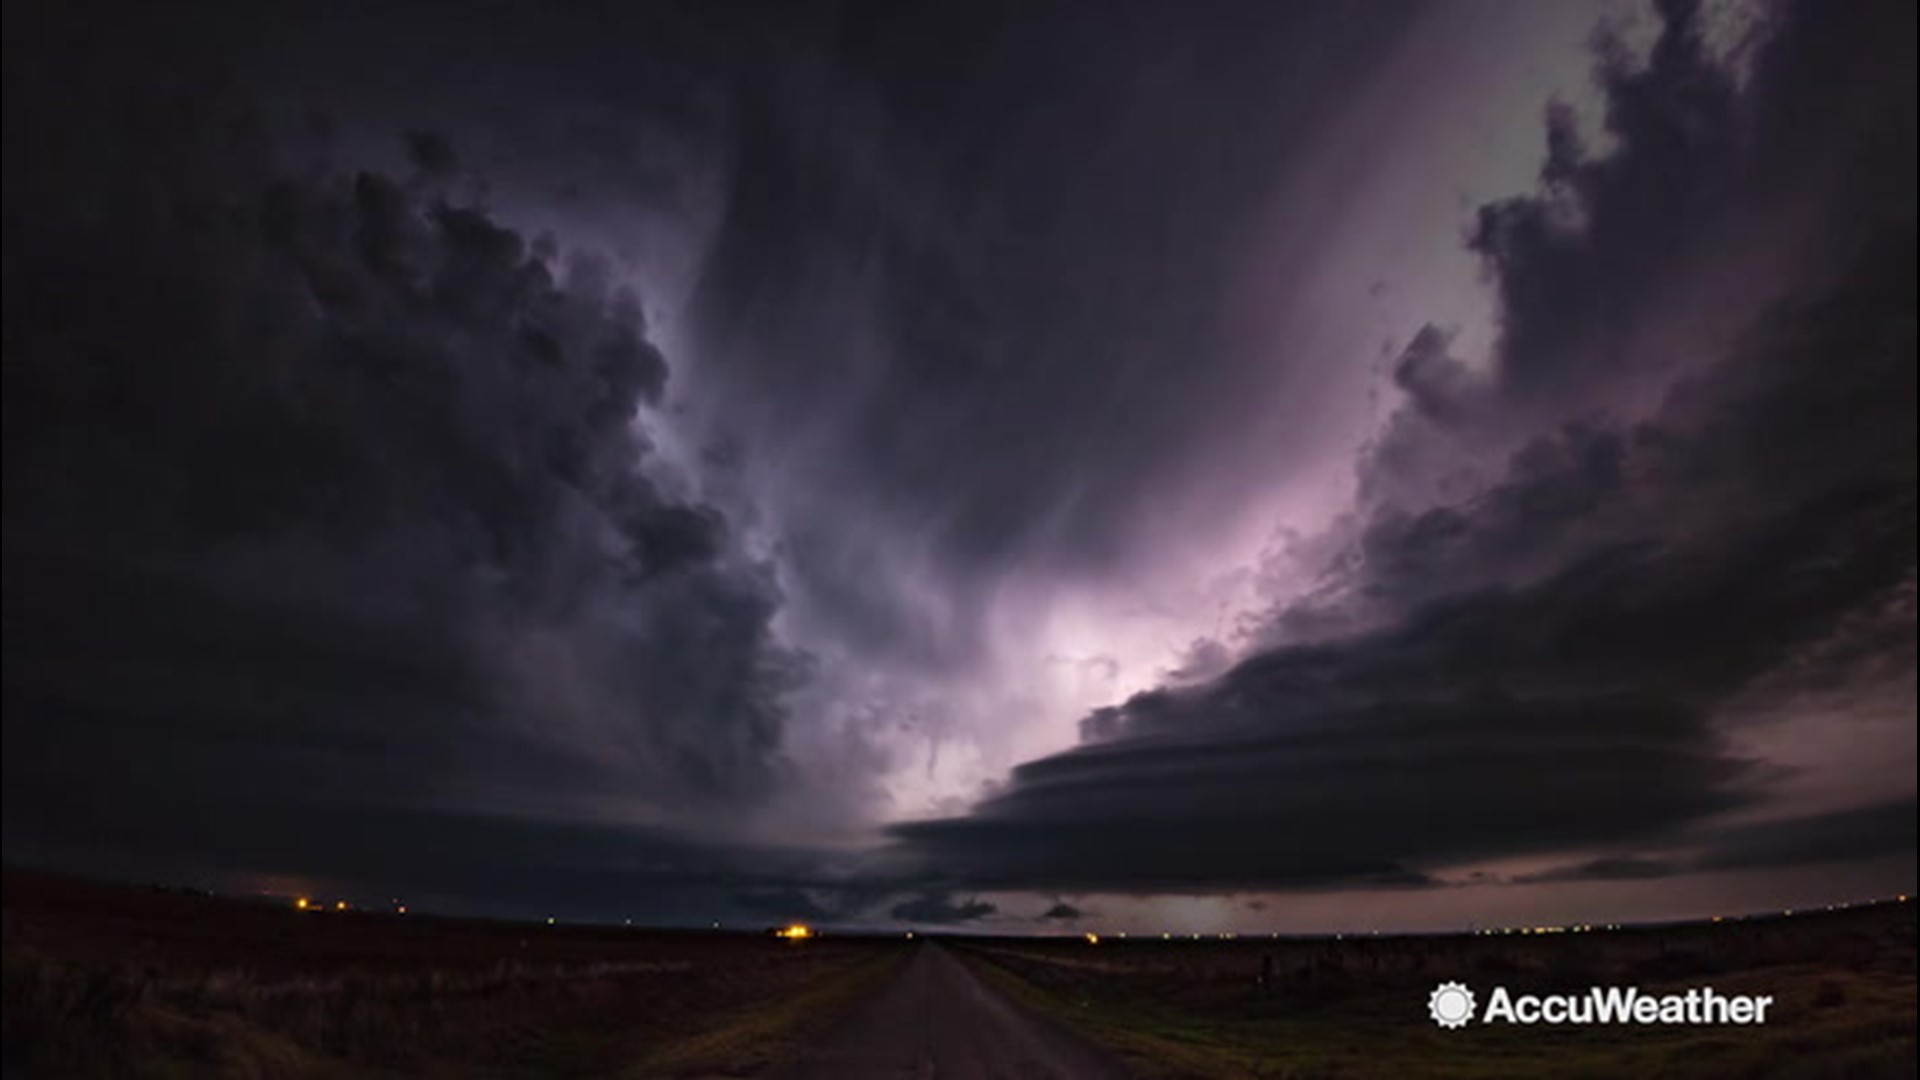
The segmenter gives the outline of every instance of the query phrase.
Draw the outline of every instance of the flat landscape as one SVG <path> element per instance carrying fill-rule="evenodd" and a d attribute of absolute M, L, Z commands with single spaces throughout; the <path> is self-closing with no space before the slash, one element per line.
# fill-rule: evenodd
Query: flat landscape
<path fill-rule="evenodd" d="M 1532 934 L 1297 939 L 1023 938 L 824 935 L 793 942 L 764 933 L 682 933 L 294 908 L 291 901 L 223 898 L 10 871 L 5 880 L 5 1065 L 8 1076 L 352 1076 L 597 1077 L 1138 1076 L 1153 1077 L 1587 1076 L 1908 1077 L 1915 1067 L 1915 919 L 1910 902 L 1721 923 Z M 1436 1027 L 1427 1015 L 1428 992 L 1447 980 L 1518 993 L 1579 992 L 1592 985 L 1623 985 L 1658 994 L 1703 986 L 1776 998 L 1766 1026 Z"/>
<path fill-rule="evenodd" d="M 1890 902 L 1793 916 L 1584 932 L 1298 940 L 1232 939 L 973 940 L 962 953 L 987 982 L 1029 1007 L 1113 1048 L 1140 1074 L 1152 1076 L 1313 1077 L 1659 1077 L 1910 1077 L 1915 1067 L 1915 917 L 1912 903 Z M 1529 1026 L 1471 1023 L 1459 1030 L 1441 1030 L 1428 1016 L 1428 994 L 1443 981 L 1459 981 L 1476 991 L 1483 1007 L 1492 988 L 1503 985 L 1512 994 L 1582 993 L 1590 986 L 1631 986 L 1652 995 L 1710 986 L 1724 994 L 1767 994 L 1776 998 L 1765 1026 Z"/>
<path fill-rule="evenodd" d="M 699 934 L 433 918 L 416 914 L 298 911 L 291 906 L 10 873 L 5 877 L 4 1052 L 8 1077 L 282 1077 L 415 1076 L 501 1077 L 749 1075 L 794 1056 L 795 1033 L 878 984 L 908 951 L 896 939 L 824 938 L 795 943 L 760 934 Z"/>

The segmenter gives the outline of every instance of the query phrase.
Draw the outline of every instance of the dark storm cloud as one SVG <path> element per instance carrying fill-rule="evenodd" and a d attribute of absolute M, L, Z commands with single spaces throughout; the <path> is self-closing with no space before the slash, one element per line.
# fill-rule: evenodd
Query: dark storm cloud
<path fill-rule="evenodd" d="M 1706 57 L 1691 4 L 1667 4 L 1664 31 L 1644 69 L 1603 46 L 1600 73 L 1616 150 L 1585 157 L 1563 111 L 1552 112 L 1541 193 L 1483 209 L 1471 237 L 1500 289 L 1504 332 L 1492 371 L 1474 375 L 1431 328 L 1409 346 L 1394 372 L 1409 401 L 1362 467 L 1368 512 L 1348 550 L 1309 598 L 1277 613 L 1252 655 L 1208 683 L 1157 690 L 1087 717 L 1082 748 L 1027 764 L 969 816 L 897 825 L 902 855 L 957 886 L 1130 890 L 1421 885 L 1446 868 L 1507 856 L 1703 845 L 1706 852 L 1671 863 L 1608 857 L 1557 875 L 1590 878 L 1806 862 L 1828 826 L 1791 823 L 1713 834 L 1717 814 L 1766 805 L 1784 770 L 1733 748 L 1720 713 L 1732 699 L 1786 667 L 1803 679 L 1845 682 L 1860 663 L 1911 656 L 1914 547 L 1913 85 L 1908 7 L 1792 7 L 1744 90 Z M 1651 412 L 1623 413 L 1639 373 L 1672 369 L 1673 308 L 1708 295 L 1741 300 L 1739 335 L 1666 386 Z M 1441 475 L 1462 457 L 1507 445 L 1497 479 L 1463 497 L 1402 499 L 1401 471 Z M 1837 850 L 1857 856 L 1912 848 L 1911 833 L 1880 808 L 1829 824 L 1855 839 Z M 1777 220 L 1737 249 L 1793 276 L 1782 281 L 1701 258 L 1729 240 L 1728 223 L 1764 227 L 1760 207 Z"/>
<path fill-rule="evenodd" d="M 815 893 L 795 888 L 781 888 L 768 890 L 739 892 L 732 897 L 734 906 L 744 911 L 765 916 L 780 921 L 828 922 L 845 917 L 846 913 L 839 905 L 824 903 Z"/>
<path fill-rule="evenodd" d="M 943 892 L 928 892 L 895 904 L 889 910 L 890 915 L 897 921 L 935 925 L 952 925 L 980 920 L 997 912 L 997 905 L 976 898 L 956 901 L 950 894 Z"/>
<path fill-rule="evenodd" d="M 1735 738 L 1733 715 L 1823 715 L 1838 742 L 1854 709 L 1910 716 L 1914 641 L 1914 127 L 1911 5 L 1791 5 L 1744 83 L 1709 58 L 1692 4 L 1669 3 L 1650 59 L 1601 43 L 1606 140 L 1549 105 L 1539 191 L 1484 207 L 1465 228 L 1502 306 L 1493 362 L 1466 353 L 1450 312 L 1384 355 L 1400 404 L 1360 457 L 1358 506 L 1327 534 L 1290 539 L 1326 573 L 1240 634 L 1198 639 L 1160 688 L 1086 717 L 1081 748 L 1024 765 L 970 816 L 900 824 L 879 853 L 770 846 L 890 799 L 938 806 L 1050 722 L 1047 683 L 1080 683 L 1067 717 L 1144 670 L 1108 612 L 1153 607 L 1228 515 L 1323 468 L 1349 380 L 1329 335 L 1241 308 L 1337 306 L 1347 263 L 1414 257 L 1399 193 L 1451 184 L 1448 149 L 1413 128 L 1475 111 L 1401 109 L 1407 94 L 1486 93 L 1461 60 L 1405 47 L 1457 41 L 1396 6 L 1220 5 L 1200 20 L 1161 4 L 675 8 L 369 9 L 67 18 L 53 35 L 8 8 L 6 87 L 5 805 L 8 860 L 301 873 L 501 905 L 656 918 L 969 923 L 1000 913 L 972 890 L 1236 892 L 1257 888 L 1438 890 L 1476 861 L 1525 856 L 1537 881 L 1626 880 L 1910 853 L 1912 805 L 1791 813 L 1774 804 L 1792 769 Z M 351 118 L 306 129 L 261 120 L 253 82 L 178 76 L 239 64 L 282 105 L 315 96 Z M 560 255 L 545 227 L 633 258 Z M 1445 290 L 1437 272 L 1368 302 Z M 1435 163 L 1389 179 L 1372 165 Z"/>
<path fill-rule="evenodd" d="M 1198 20 L 1158 5 L 991 5 L 958 8 L 855 5 L 813 30 L 826 59 L 779 67 L 741 95 L 734 184 L 695 301 L 705 380 L 723 389 L 727 413 L 717 422 L 762 454 L 780 455 L 777 485 L 801 484 L 787 556 L 795 591 L 829 628 L 864 646 L 957 665 L 979 646 L 979 601 L 996 574 L 1018 561 L 1062 573 L 1094 573 L 1127 544 L 1156 484 L 1188 464 L 1188 452 L 1259 417 L 1259 401 L 1234 389 L 1251 376 L 1217 322 L 1237 259 L 1253 243 L 1246 226 L 1301 163 L 1320 117 L 1406 29 L 1410 11 L 1225 6 Z M 937 620 L 906 599 L 931 576 L 957 611 Z M 900 551 L 922 554 L 934 566 L 888 574 Z M 1307 248 L 1311 228 L 1286 241 Z"/>
<path fill-rule="evenodd" d="M 1706 849 L 1693 864 L 1702 869 L 1764 868 L 1849 861 L 1904 854 L 1911 857 L 1916 848 L 1916 804 L 1913 797 L 1885 803 L 1780 821 L 1733 826 L 1716 830 L 1705 837 Z"/>
<path fill-rule="evenodd" d="M 5 562 L 8 856 L 83 857 L 91 847 L 156 848 L 162 837 L 192 835 L 199 854 L 262 870 L 326 862 L 323 829 L 303 816 L 345 813 L 366 826 L 429 807 L 571 819 L 663 821 L 696 834 L 731 822 L 715 816 L 764 802 L 792 779 L 783 758 L 784 693 L 806 677 L 804 660 L 775 643 L 768 625 L 781 601 L 770 570 L 741 555 L 725 518 L 658 479 L 643 424 L 669 378 L 632 293 L 592 259 L 559 260 L 439 184 L 458 160 L 438 135 L 409 135 L 415 177 L 317 171 L 230 88 L 158 72 L 158 45 L 92 29 L 26 42 L 10 20 L 6 112 Z M 417 836 L 487 858 L 478 827 Z M 197 52 L 184 42 L 164 59 L 188 71 Z M 286 827 L 283 844 L 265 841 L 266 822 Z"/>
<path fill-rule="evenodd" d="M 1916 845 L 1916 800 L 1908 798 L 1838 811 L 1708 828 L 1678 838 L 1687 850 L 1664 856 L 1618 855 L 1598 858 L 1515 878 L 1520 883 L 1663 878 L 1690 872 L 1785 868 L 1913 855 Z"/>
<path fill-rule="evenodd" d="M 1639 857 L 1622 856 L 1593 859 L 1574 865 L 1523 876 L 1515 880 L 1521 883 L 1550 883 L 1580 881 L 1615 881 L 1648 880 L 1668 877 L 1681 872 L 1681 868 L 1666 860 Z"/>
<path fill-rule="evenodd" d="M 1454 424 L 1468 419 L 1474 411 L 1476 399 L 1484 394 L 1483 381 L 1466 364 L 1449 351 L 1453 336 L 1436 326 L 1428 325 L 1418 332 L 1396 361 L 1393 371 L 1394 381 L 1407 395 L 1414 410 L 1441 423 Z"/>
<path fill-rule="evenodd" d="M 125 878 L 206 882 L 242 895 L 268 882 L 297 881 L 310 891 L 368 899 L 404 896 L 414 909 L 525 918 L 547 916 L 692 924 L 769 919 L 772 896 L 808 897 L 794 882 L 835 885 L 819 872 L 832 858 L 811 852 L 719 842 L 666 829 L 543 820 L 526 816 L 368 802 L 345 790 L 328 791 L 324 799 L 302 800 L 214 778 L 191 790 L 176 780 L 135 814 L 119 812 L 129 794 L 94 790 L 50 795 L 35 785 L 9 797 L 23 805 L 57 808 L 59 814 L 9 826 L 9 858 L 67 860 L 84 851 L 86 870 Z M 286 770 L 254 753 L 233 764 L 284 781 Z M 812 907 L 801 913 L 782 907 L 779 918 L 827 918 Z M 167 755 L 154 754 L 155 769 L 174 768 Z M 363 763 L 342 759 L 339 769 L 366 770 Z"/>
<path fill-rule="evenodd" d="M 1081 909 L 1064 901 L 1057 901 L 1038 916 L 1040 921 L 1070 921 L 1082 918 L 1086 914 Z"/>
<path fill-rule="evenodd" d="M 1890 222 L 1913 218 L 1913 169 L 1901 156 L 1912 140 L 1913 65 L 1898 32 L 1912 16 L 1898 5 L 1868 4 L 1833 13 L 1786 4 L 1746 86 L 1708 55 L 1700 5 L 1690 0 L 1659 3 L 1664 29 L 1643 65 L 1614 37 L 1600 37 L 1597 82 L 1605 97 L 1605 128 L 1616 147 L 1603 155 L 1588 149 L 1569 107 L 1549 107 L 1547 149 L 1538 192 L 1487 204 L 1475 215 L 1467 237 L 1497 287 L 1502 337 L 1490 371 L 1470 371 L 1448 351 L 1448 334 L 1431 326 L 1409 344 L 1394 373 L 1409 400 L 1381 437 L 1362 478 L 1367 489 L 1386 502 L 1445 479 L 1464 446 L 1500 446 L 1541 423 L 1629 410 L 1632 394 L 1743 328 L 1757 297 L 1819 288 L 1861 246 L 1883 238 Z"/>

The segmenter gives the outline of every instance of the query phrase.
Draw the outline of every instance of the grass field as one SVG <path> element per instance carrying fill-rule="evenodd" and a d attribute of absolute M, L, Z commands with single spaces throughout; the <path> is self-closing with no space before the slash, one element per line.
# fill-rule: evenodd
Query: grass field
<path fill-rule="evenodd" d="M 759 934 L 678 933 L 322 911 L 9 872 L 4 885 L 4 1059 L 8 1077 L 674 1077 L 762 1075 L 844 1007 L 879 985 L 910 948 L 898 937 L 825 936 L 794 943 Z M 1017 938 L 946 938 L 981 977 L 1019 1002 L 1113 1048 L 1145 1076 L 1292 1077 L 1911 1077 L 1915 1066 L 1915 918 L 1912 904 L 1894 903 L 1786 918 L 1550 935 L 1205 940 Z M 1427 993 L 1443 980 L 1536 993 L 1620 984 L 1656 994 L 1709 985 L 1724 993 L 1768 993 L 1777 1001 L 1765 1027 L 1435 1027 L 1426 1014 Z"/>
<path fill-rule="evenodd" d="M 153 1077 L 512 1077 L 749 1075 L 786 1056 L 794 1039 L 882 978 L 906 953 L 894 940 L 824 937 L 792 943 L 756 934 L 682 934 L 327 911 L 323 912 L 10 872 L 5 878 L 4 1053 L 8 1076 Z"/>
<path fill-rule="evenodd" d="M 1916 1059 L 1915 917 L 1908 902 L 1798 916 L 1642 929 L 1537 935 L 1221 941 L 977 939 L 963 953 L 982 977 L 1018 1000 L 1115 1049 L 1145 1075 L 1231 1077 L 1912 1077 Z M 1472 1024 L 1462 1030 L 1441 1030 L 1427 1017 L 1427 994 L 1443 980 L 1460 980 L 1485 996 L 1499 984 L 1513 994 L 1582 991 L 1593 985 L 1624 985 L 1665 994 L 1705 985 L 1724 993 L 1768 994 L 1777 999 L 1765 1026 L 1608 1026 L 1554 1027 Z"/>

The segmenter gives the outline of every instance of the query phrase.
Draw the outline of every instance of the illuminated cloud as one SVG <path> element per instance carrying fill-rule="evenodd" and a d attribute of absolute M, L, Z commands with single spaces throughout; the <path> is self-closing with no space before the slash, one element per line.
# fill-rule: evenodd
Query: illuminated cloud
<path fill-rule="evenodd" d="M 151 876 L 272 874 L 487 911 L 684 921 L 991 923 L 1013 911 L 1132 920 L 1471 918 L 1559 890 L 1634 911 L 1723 906 L 1737 888 L 1912 888 L 1913 723 L 1913 10 L 1898 3 L 1699 6 L 1673 0 L 1640 15 L 1640 34 L 1593 36 L 1602 5 L 1115 7 L 952 6 L 507 12 L 451 24 L 427 6 L 10 14 L 6 140 L 6 849 L 9 860 Z"/>

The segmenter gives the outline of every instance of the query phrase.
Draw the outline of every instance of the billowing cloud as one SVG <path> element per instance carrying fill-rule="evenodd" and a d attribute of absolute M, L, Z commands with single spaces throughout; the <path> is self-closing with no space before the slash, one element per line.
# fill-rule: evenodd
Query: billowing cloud
<path fill-rule="evenodd" d="M 1084 747 L 1027 764 L 969 815 L 896 825 L 903 852 L 963 887 L 1043 887 L 1146 892 L 1418 885 L 1488 860 L 1699 845 L 1682 869 L 1781 865 L 1823 858 L 1819 844 L 1774 842 L 1802 828 L 1789 822 L 1709 835 L 1734 812 L 1762 816 L 1790 767 L 1744 751 L 1727 715 L 1737 697 L 1786 669 L 1831 684 L 1875 660 L 1911 670 L 1914 554 L 1912 71 L 1886 62 L 1875 12 L 1792 9 L 1744 89 L 1704 51 L 1693 7 L 1674 3 L 1644 68 L 1603 47 L 1600 73 L 1615 150 L 1590 159 L 1555 110 L 1540 193 L 1483 209 L 1472 236 L 1500 288 L 1504 334 L 1484 374 L 1451 355 L 1445 333 L 1422 330 L 1393 371 L 1408 400 L 1363 464 L 1363 518 L 1316 588 L 1280 607 L 1232 669 L 1212 680 L 1151 691 L 1087 717 Z M 1706 292 L 1742 303 L 1738 333 L 1711 343 L 1671 303 Z M 1856 853 L 1911 851 L 1910 835 L 1877 810 L 1849 817 Z M 1764 208 L 1782 223 L 1744 242 L 1754 266 L 1699 260 Z M 1605 854 L 1554 878 L 1655 876 L 1669 865 Z M 1884 111 L 1836 127 L 1806 123 L 1813 102 L 1885 100 Z M 1872 637 L 1846 628 L 1891 604 L 1895 612 Z M 1779 169 L 1813 169 L 1835 172 L 1783 189 Z M 1874 177 L 1843 189 L 1841 174 Z"/>
<path fill-rule="evenodd" d="M 270 137 L 243 106 L 136 66 L 99 71 L 83 49 L 9 62 L 9 97 L 36 107 L 8 120 L 6 421 L 7 809 L 9 856 L 124 841 L 122 854 L 158 857 L 161 834 L 192 837 L 202 864 L 291 869 L 325 860 L 308 843 L 267 844 L 265 822 L 305 837 L 304 814 L 402 821 L 429 811 L 632 827 L 642 851 L 660 834 L 739 834 L 745 816 L 798 783 L 783 749 L 784 696 L 807 678 L 808 663 L 770 630 L 782 597 L 772 569 L 741 548 L 726 518 L 657 466 L 646 430 L 670 376 L 633 293 L 603 262 L 530 241 L 440 183 L 455 159 L 437 135 L 409 136 L 414 175 L 312 171 L 301 146 Z"/>
<path fill-rule="evenodd" d="M 476 905 L 687 921 L 927 922 L 1294 918 L 1521 907 L 1548 891 L 1716 904 L 1719 879 L 1911 880 L 1914 647 L 1914 72 L 1911 4 L 1767 4 L 1750 42 L 1722 34 L 1723 6 L 1662 0 L 1650 42 L 1592 30 L 1600 5 L 1161 8 L 654 5 L 589 13 L 531 8 L 455 23 L 416 7 L 9 13 L 6 115 L 5 794 L 8 859 L 161 876 L 223 871 L 317 875 Z"/>

